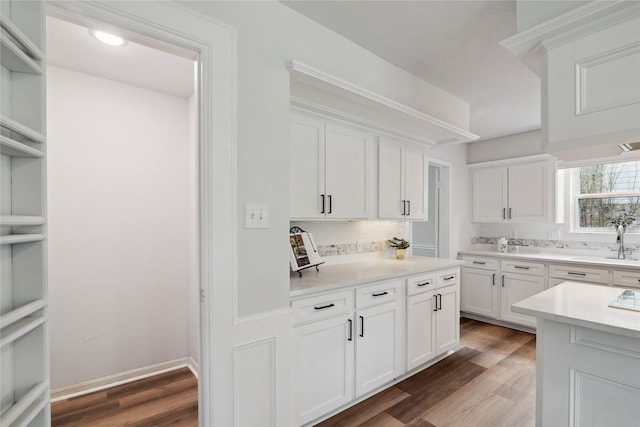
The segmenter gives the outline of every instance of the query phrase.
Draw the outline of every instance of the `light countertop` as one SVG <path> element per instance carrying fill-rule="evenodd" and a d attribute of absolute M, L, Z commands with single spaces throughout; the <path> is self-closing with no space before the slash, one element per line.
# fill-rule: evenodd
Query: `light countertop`
<path fill-rule="evenodd" d="M 611 307 L 607 305 L 625 290 L 620 288 L 569 282 L 565 282 L 512 305 L 512 310 L 515 312 L 563 323 L 580 326 L 625 336 L 640 338 L 640 312 Z"/>
<path fill-rule="evenodd" d="M 414 256 L 400 260 L 384 258 L 350 263 L 329 265 L 320 265 L 318 271 L 313 268 L 303 270 L 301 279 L 294 271 L 290 275 L 290 297 L 297 298 L 309 294 L 350 287 L 359 285 L 374 281 L 390 279 L 452 267 L 457 267 L 465 262 L 459 260 L 434 258 Z"/>
<path fill-rule="evenodd" d="M 497 257 L 507 259 L 515 259 L 548 262 L 559 262 L 579 265 L 618 268 L 636 268 L 640 269 L 640 260 L 627 259 L 623 260 L 607 258 L 606 256 L 592 256 L 569 254 L 546 252 L 521 252 L 517 253 L 509 252 L 499 252 L 496 250 L 472 250 L 459 251 L 459 255 L 482 256 Z"/>

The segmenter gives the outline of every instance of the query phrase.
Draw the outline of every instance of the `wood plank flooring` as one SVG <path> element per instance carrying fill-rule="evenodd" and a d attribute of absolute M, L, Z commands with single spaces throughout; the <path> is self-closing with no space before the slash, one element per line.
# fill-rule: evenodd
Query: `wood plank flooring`
<path fill-rule="evenodd" d="M 131 426 L 146 427 L 157 426 L 198 427 L 198 401 L 197 380 L 187 367 L 177 370 L 85 395 L 56 402 L 51 405 L 52 427 L 82 426 L 101 427 Z"/>
<path fill-rule="evenodd" d="M 443 427 L 447 426 L 466 427 L 526 427 L 535 425 L 535 335 L 467 319 L 461 319 L 461 350 L 429 368 L 356 405 L 319 424 L 319 427 L 347 426 L 386 427 Z"/>
<path fill-rule="evenodd" d="M 535 335 L 467 319 L 461 319 L 461 349 L 437 364 L 411 377 L 319 424 L 320 427 L 340 426 L 391 427 L 449 427 L 526 427 L 535 425 Z M 194 427 L 198 425 L 197 381 L 187 368 L 52 404 L 52 427 L 72 426 L 165 426 Z"/>

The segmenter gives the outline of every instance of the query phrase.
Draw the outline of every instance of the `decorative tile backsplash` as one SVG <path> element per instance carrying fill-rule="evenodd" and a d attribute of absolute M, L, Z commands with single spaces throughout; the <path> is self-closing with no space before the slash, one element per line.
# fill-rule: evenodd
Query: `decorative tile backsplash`
<path fill-rule="evenodd" d="M 383 251 L 384 249 L 384 241 L 378 241 L 376 242 L 360 242 L 360 251 L 358 251 L 358 244 L 357 242 L 341 244 L 318 245 L 317 249 L 320 256 L 326 256 L 345 255 L 359 253 L 367 253 Z"/>
<path fill-rule="evenodd" d="M 556 249 L 563 249 L 597 251 L 613 251 L 618 249 L 618 244 L 609 242 L 596 242 L 561 240 L 524 239 L 516 238 L 508 238 L 508 245 L 517 245 L 521 247 L 543 248 Z M 488 244 L 497 245 L 497 238 L 493 237 L 474 237 L 471 241 L 472 244 Z M 638 244 L 625 243 L 625 247 L 631 248 L 636 252 L 640 247 Z"/>

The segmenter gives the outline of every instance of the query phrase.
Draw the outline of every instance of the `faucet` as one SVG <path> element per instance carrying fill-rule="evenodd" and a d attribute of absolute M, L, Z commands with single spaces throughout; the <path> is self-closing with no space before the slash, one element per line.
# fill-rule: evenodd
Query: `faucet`
<path fill-rule="evenodd" d="M 618 224 L 619 225 L 615 225 L 615 226 L 617 233 L 617 240 L 619 243 L 618 253 L 617 258 L 622 260 L 625 259 L 624 238 L 624 234 L 626 230 L 626 225 Z"/>

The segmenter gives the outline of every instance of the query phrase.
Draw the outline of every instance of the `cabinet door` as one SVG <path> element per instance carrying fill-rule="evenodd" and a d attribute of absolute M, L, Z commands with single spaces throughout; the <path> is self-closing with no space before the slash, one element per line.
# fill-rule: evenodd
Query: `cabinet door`
<path fill-rule="evenodd" d="M 401 367 L 400 358 L 400 338 L 402 334 L 399 305 L 395 302 L 357 311 L 355 320 L 357 325 L 356 348 L 355 381 L 356 398 L 382 385 L 391 381 L 400 374 Z"/>
<path fill-rule="evenodd" d="M 378 168 L 378 214 L 380 218 L 387 219 L 405 219 L 403 202 L 405 198 L 403 191 L 403 159 L 404 155 L 403 144 L 395 143 L 391 141 L 384 140 L 379 143 Z"/>
<path fill-rule="evenodd" d="M 302 425 L 347 403 L 353 399 L 353 365 L 354 361 L 353 330 L 352 320 L 350 316 L 345 315 L 312 323 L 307 325 L 294 328 L 295 370 L 295 411 L 296 425 Z"/>
<path fill-rule="evenodd" d="M 438 298 L 438 304 L 436 314 L 436 356 L 456 347 L 459 343 L 459 286 L 455 285 L 437 289 L 435 292 Z"/>
<path fill-rule="evenodd" d="M 550 221 L 550 202 L 551 204 L 550 186 L 549 163 L 545 161 L 539 162 L 521 164 L 510 166 L 508 173 L 508 199 L 509 203 L 507 216 L 509 220 L 518 221 Z"/>
<path fill-rule="evenodd" d="M 321 195 L 324 194 L 325 174 L 324 166 L 325 162 L 325 126 L 323 121 L 300 115 L 292 115 L 290 123 L 290 185 L 289 189 L 290 195 L 290 217 L 298 219 L 323 218 L 322 201 Z"/>
<path fill-rule="evenodd" d="M 407 370 L 411 370 L 430 360 L 436 356 L 435 347 L 435 320 L 436 298 L 433 292 L 425 292 L 407 298 Z"/>
<path fill-rule="evenodd" d="M 503 167 L 485 168 L 472 170 L 471 174 L 472 184 L 472 222 L 501 222 L 506 221 L 507 197 L 507 168 Z"/>
<path fill-rule="evenodd" d="M 344 127 L 327 124 L 325 140 L 325 167 L 326 217 L 340 219 L 368 218 L 371 213 L 369 209 L 370 201 L 368 195 L 369 186 L 371 183 L 369 179 L 371 165 L 368 158 L 373 147 L 373 138 L 368 134 Z"/>
<path fill-rule="evenodd" d="M 407 206 L 407 210 L 405 218 L 419 220 L 427 220 L 427 196 L 428 186 L 427 182 L 428 172 L 427 161 L 425 153 L 408 147 L 405 151 L 405 161 L 404 165 L 405 177 L 405 198 L 408 202 Z"/>
<path fill-rule="evenodd" d="M 534 328 L 536 327 L 536 318 L 511 311 L 511 306 L 516 303 L 524 299 L 543 291 L 544 289 L 544 277 L 538 276 L 531 276 L 507 273 L 501 276 L 501 318 L 502 320 Z"/>
<path fill-rule="evenodd" d="M 485 316 L 493 318 L 498 318 L 498 280 L 500 279 L 496 270 L 488 270 L 473 268 L 463 267 L 461 275 L 461 311 Z"/>

